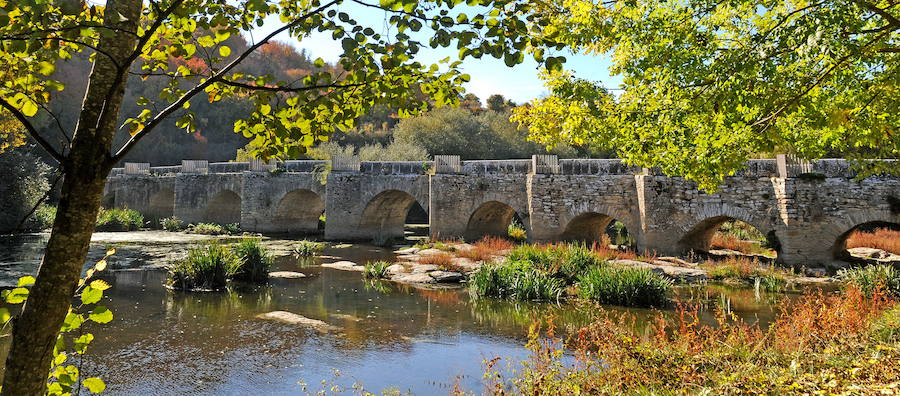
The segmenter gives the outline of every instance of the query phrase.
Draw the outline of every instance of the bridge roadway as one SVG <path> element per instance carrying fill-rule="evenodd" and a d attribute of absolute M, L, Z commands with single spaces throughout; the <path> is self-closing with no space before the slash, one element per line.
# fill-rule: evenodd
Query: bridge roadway
<path fill-rule="evenodd" d="M 881 176 L 856 181 L 848 163 L 842 160 L 818 160 L 800 167 L 787 164 L 782 156 L 777 160 L 751 160 L 743 171 L 726 178 L 720 189 L 711 195 L 698 190 L 696 183 L 625 165 L 618 160 L 558 159 L 553 156 L 536 156 L 529 160 L 460 161 L 454 156 L 438 156 L 434 162 L 359 162 L 347 157 L 330 161 L 286 161 L 274 172 L 264 163 L 207 163 L 203 161 L 184 161 L 182 166 L 151 167 L 147 164 L 129 164 L 112 172 L 105 191 L 104 206 L 136 208 L 152 221 L 173 215 L 187 222 L 239 223 L 244 230 L 266 233 L 317 233 L 320 214 L 326 214 L 324 237 L 331 240 L 384 240 L 403 236 L 406 215 L 416 202 L 428 213 L 430 233 L 433 237 L 475 239 L 487 235 L 505 235 L 508 224 L 516 217 L 524 224 L 530 241 L 597 240 L 613 219 L 623 222 L 641 250 L 655 250 L 659 255 L 680 254 L 690 250 L 707 250 L 717 227 L 730 219 L 742 220 L 779 241 L 779 262 L 794 265 L 828 264 L 844 249 L 847 235 L 857 227 L 891 223 L 900 226 L 900 178 Z"/>

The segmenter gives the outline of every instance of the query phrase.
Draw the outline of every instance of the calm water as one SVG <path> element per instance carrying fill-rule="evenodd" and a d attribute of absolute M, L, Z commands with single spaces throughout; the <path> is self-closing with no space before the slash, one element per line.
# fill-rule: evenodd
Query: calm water
<path fill-rule="evenodd" d="M 141 264 L 140 257 L 118 257 L 110 262 L 114 270 L 105 275 L 112 286 L 104 303 L 117 315 L 110 324 L 90 328 L 96 337 L 81 367 L 85 376 L 100 376 L 107 382 L 109 395 L 169 395 L 202 394 L 230 395 L 302 393 L 304 382 L 311 391 L 323 389 L 322 380 L 349 387 L 356 381 L 375 393 L 391 387 L 421 395 L 446 394 L 458 380 L 465 389 L 481 391 L 482 361 L 500 356 L 514 361 L 528 356 L 522 345 L 529 325 L 536 319 L 551 317 L 564 330 L 573 330 L 588 322 L 593 308 L 563 305 L 471 300 L 463 289 L 426 290 L 384 282 L 371 284 L 362 280 L 360 273 L 324 269 L 311 262 L 302 263 L 290 257 L 279 258 L 275 269 L 305 272 L 307 279 L 274 279 L 267 286 L 233 285 L 228 291 L 217 293 L 170 292 L 163 287 L 165 272 L 133 268 Z M 768 322 L 771 318 L 773 295 L 756 296 L 752 290 L 712 287 L 679 289 L 679 295 L 710 306 L 727 305 L 744 320 Z M 44 241 L 42 237 L 0 238 L 0 279 L 8 285 L 17 277 L 34 271 Z M 302 327 L 257 319 L 258 314 L 277 310 L 289 311 L 339 327 L 337 332 L 324 334 Z M 327 250 L 324 254 L 360 262 L 392 257 L 388 250 L 364 246 Z M 640 317 L 651 313 L 646 310 L 633 310 Z M 4 355 L 8 337 L 2 339 Z"/>

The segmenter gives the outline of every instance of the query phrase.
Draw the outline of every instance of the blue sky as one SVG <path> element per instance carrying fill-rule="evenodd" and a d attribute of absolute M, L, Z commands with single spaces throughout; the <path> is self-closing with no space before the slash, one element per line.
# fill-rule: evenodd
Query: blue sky
<path fill-rule="evenodd" d="M 471 75 L 471 81 L 465 85 L 466 90 L 479 96 L 483 101 L 492 94 L 499 93 L 520 104 L 548 93 L 538 76 L 537 62 L 526 56 L 526 62 L 511 68 L 507 67 L 501 59 L 485 56 L 480 59 L 468 58 L 463 64 L 463 71 Z M 575 71 L 577 76 L 601 82 L 606 88 L 618 88 L 621 81 L 620 76 L 611 76 L 608 69 L 610 63 L 608 58 L 604 56 L 573 55 L 568 53 L 560 53 L 567 57 L 566 69 Z M 319 57 L 329 62 L 336 62 L 342 51 L 341 46 L 328 35 L 316 33 L 300 41 L 285 35 L 277 37 L 277 39 L 307 50 L 313 58 Z M 340 10 L 345 11 L 362 24 L 385 33 L 385 13 L 353 4 L 340 6 Z M 417 59 L 424 63 L 433 63 L 448 56 L 455 60 L 458 52 L 454 47 L 446 49 L 426 49 L 417 54 Z M 259 37 L 281 26 L 277 18 L 270 18 L 264 26 L 254 32 L 254 36 Z M 431 32 L 424 27 L 416 39 L 426 42 L 424 35 Z"/>

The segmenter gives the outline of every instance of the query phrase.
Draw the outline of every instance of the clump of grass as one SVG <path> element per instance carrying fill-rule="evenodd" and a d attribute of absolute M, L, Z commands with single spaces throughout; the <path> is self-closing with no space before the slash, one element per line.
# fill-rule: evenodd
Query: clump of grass
<path fill-rule="evenodd" d="M 364 266 L 363 277 L 367 279 L 383 279 L 387 277 L 387 268 L 394 264 L 386 261 L 373 261 L 371 262 L 367 262 Z"/>
<path fill-rule="evenodd" d="M 870 297 L 877 290 L 885 294 L 900 298 L 900 271 L 890 265 L 868 265 L 868 266 L 843 269 L 837 273 L 837 277 L 846 284 L 859 289 Z"/>
<path fill-rule="evenodd" d="M 160 225 L 163 230 L 173 232 L 180 231 L 183 227 L 183 222 L 180 218 L 172 216 L 174 217 L 170 217 L 164 218 L 160 220 Z"/>
<path fill-rule="evenodd" d="M 584 299 L 606 304 L 641 307 L 658 307 L 668 304 L 671 292 L 672 282 L 664 277 L 645 268 L 627 267 L 615 267 L 607 265 L 595 266 L 579 277 L 577 284 L 579 296 Z"/>
<path fill-rule="evenodd" d="M 530 263 L 533 267 L 569 282 L 573 281 L 587 269 L 601 264 L 603 260 L 583 245 L 577 244 L 563 244 L 546 246 L 522 245 L 512 249 L 507 258 L 512 261 L 521 261 Z"/>
<path fill-rule="evenodd" d="M 229 223 L 224 226 L 224 228 L 228 233 L 233 235 L 242 233 L 242 230 L 239 223 Z"/>
<path fill-rule="evenodd" d="M 442 252 L 434 254 L 428 254 L 419 256 L 417 260 L 420 264 L 426 264 L 435 265 L 441 267 L 445 267 L 451 265 L 454 257 L 453 255 L 447 252 Z"/>
<path fill-rule="evenodd" d="M 136 230 L 143 226 L 144 220 L 143 215 L 133 209 L 123 208 L 105 209 L 101 208 L 97 220 L 95 229 L 99 231 L 129 231 Z"/>
<path fill-rule="evenodd" d="M 521 225 L 516 222 L 514 222 L 508 225 L 507 232 L 507 236 L 511 239 L 515 241 L 521 242 L 527 240 L 527 233 L 525 229 Z"/>
<path fill-rule="evenodd" d="M 319 255 L 324 249 L 326 245 L 322 242 L 310 241 L 305 239 L 300 241 L 295 244 L 292 250 L 293 254 L 298 257 L 313 257 Z"/>
<path fill-rule="evenodd" d="M 900 230 L 893 230 L 885 228 L 879 228 L 871 232 L 854 231 L 847 239 L 846 244 L 846 248 L 867 247 L 883 250 L 891 253 L 900 255 Z"/>
<path fill-rule="evenodd" d="M 196 224 L 190 224 L 185 230 L 186 233 L 192 234 L 215 235 L 229 235 L 233 233 L 227 228 L 221 225 L 212 223 L 198 223 Z"/>
<path fill-rule="evenodd" d="M 475 261 L 487 261 L 498 255 L 502 252 L 510 251 L 514 246 L 509 240 L 496 237 L 485 237 L 472 244 L 471 248 L 458 251 L 457 255 Z"/>
<path fill-rule="evenodd" d="M 778 268 L 771 265 L 767 266 L 763 266 L 755 259 L 744 257 L 731 257 L 720 261 L 708 261 L 701 264 L 701 268 L 705 269 L 709 277 L 714 280 L 723 281 L 741 282 L 747 285 L 757 285 L 764 290 L 772 292 L 781 290 L 787 285 L 790 278 L 796 276 L 790 270 Z"/>
<path fill-rule="evenodd" d="M 259 239 L 244 239 L 232 248 L 239 261 L 239 266 L 233 275 L 233 279 L 254 282 L 265 282 L 268 278 L 269 271 L 274 261 L 274 257 L 261 245 Z"/>
<path fill-rule="evenodd" d="M 210 243 L 199 246 L 191 247 L 186 258 L 179 260 L 169 269 L 167 283 L 171 287 L 178 290 L 222 290 L 226 285 L 227 279 L 232 276 L 239 270 L 240 262 L 232 250 L 218 243 Z"/>
<path fill-rule="evenodd" d="M 435 249 L 447 252 L 453 252 L 457 250 L 452 246 L 453 241 L 445 241 L 434 239 L 428 239 L 430 240 L 420 241 L 413 246 L 421 250 L 430 249 Z"/>
<path fill-rule="evenodd" d="M 564 298 L 566 285 L 564 281 L 536 269 L 526 262 L 516 262 L 518 263 L 500 264 L 493 263 L 484 265 L 470 276 L 469 281 L 470 292 L 477 297 L 484 297 L 507 298 L 518 300 L 533 300 L 558 301 Z"/>

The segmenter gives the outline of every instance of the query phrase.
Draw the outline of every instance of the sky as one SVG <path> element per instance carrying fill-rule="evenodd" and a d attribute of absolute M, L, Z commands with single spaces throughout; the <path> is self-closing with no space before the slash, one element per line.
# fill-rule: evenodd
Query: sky
<path fill-rule="evenodd" d="M 467 58 L 462 65 L 463 72 L 471 75 L 471 81 L 464 86 L 468 92 L 475 94 L 483 101 L 493 94 L 500 94 L 520 104 L 548 94 L 538 75 L 538 64 L 527 55 L 524 63 L 511 68 L 506 66 L 502 59 L 496 59 L 490 56 L 484 56 L 480 59 Z M 579 77 L 601 82 L 608 89 L 618 88 L 621 83 L 620 76 L 611 76 L 609 72 L 609 59 L 604 56 L 573 55 L 569 53 L 558 53 L 568 58 L 564 68 L 573 71 Z M 285 34 L 278 36 L 277 40 L 291 44 L 308 52 L 312 58 L 320 58 L 331 63 L 336 62 L 342 52 L 340 43 L 332 39 L 330 34 L 314 34 L 300 41 Z M 385 13 L 356 5 L 340 5 L 340 10 L 348 13 L 361 24 L 386 33 Z M 426 48 L 418 53 L 416 59 L 424 63 L 433 63 L 448 56 L 455 60 L 459 54 L 454 45 L 449 48 L 441 49 Z M 261 37 L 281 26 L 277 18 L 269 18 L 263 26 L 252 33 L 256 37 Z M 424 27 L 418 34 L 423 37 L 413 37 L 423 42 L 427 42 L 427 35 L 430 31 Z"/>

